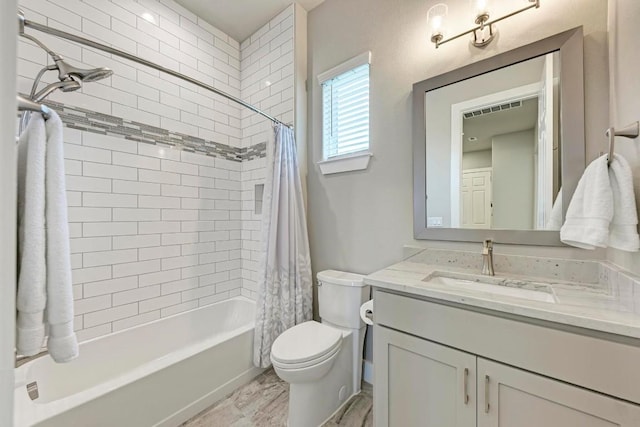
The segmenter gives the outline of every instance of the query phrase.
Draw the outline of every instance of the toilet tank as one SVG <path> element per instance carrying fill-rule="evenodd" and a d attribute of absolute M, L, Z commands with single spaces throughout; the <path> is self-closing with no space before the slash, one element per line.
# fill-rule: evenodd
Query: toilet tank
<path fill-rule="evenodd" d="M 363 275 L 332 270 L 325 270 L 317 274 L 318 284 L 318 304 L 321 321 L 330 323 L 340 327 L 352 329 L 360 329 L 364 324 L 361 319 L 359 313 L 360 306 L 365 302 L 370 299 L 370 287 L 363 283 Z"/>

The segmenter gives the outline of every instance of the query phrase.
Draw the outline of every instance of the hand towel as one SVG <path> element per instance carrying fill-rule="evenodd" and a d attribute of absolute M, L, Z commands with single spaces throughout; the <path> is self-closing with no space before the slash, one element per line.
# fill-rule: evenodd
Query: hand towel
<path fill-rule="evenodd" d="M 609 239 L 609 227 L 614 215 L 613 193 L 610 185 L 609 170 L 607 163 L 607 155 L 603 155 L 587 166 L 579 182 L 568 208 L 565 222 L 560 231 L 561 241 L 569 245 L 585 249 L 594 249 L 598 247 L 607 247 Z"/>
<path fill-rule="evenodd" d="M 557 192 L 556 198 L 552 206 L 550 217 L 546 225 L 546 230 L 560 230 L 562 225 L 563 204 L 562 189 L 561 187 L 558 193 Z"/>
<path fill-rule="evenodd" d="M 621 155 L 615 154 L 609 166 L 609 176 L 613 197 L 613 218 L 610 226 L 609 243 L 610 247 L 626 251 L 634 252 L 640 250 L 640 238 L 638 234 L 638 217 L 634 189 L 632 171 L 627 161 Z"/>
<path fill-rule="evenodd" d="M 37 354 L 41 349 L 45 335 L 44 322 L 44 311 L 46 304 L 45 222 L 45 178 L 46 134 L 44 120 L 38 112 L 31 116 L 28 126 L 19 139 L 18 152 L 18 271 L 16 349 L 19 354 L 29 356 Z"/>
<path fill-rule="evenodd" d="M 65 179 L 64 156 L 64 147 L 62 133 L 62 123 L 55 111 L 51 111 L 50 116 L 46 123 L 47 142 L 46 163 L 46 219 L 47 225 L 46 242 L 47 285 L 46 320 L 49 327 L 47 345 L 51 357 L 57 362 L 61 363 L 70 361 L 78 356 L 78 348 L 77 339 L 73 329 L 73 299 L 69 236 Z"/>

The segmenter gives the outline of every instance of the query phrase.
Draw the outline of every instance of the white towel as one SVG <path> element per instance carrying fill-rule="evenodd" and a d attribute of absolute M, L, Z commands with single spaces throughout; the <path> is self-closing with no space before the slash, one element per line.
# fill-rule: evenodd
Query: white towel
<path fill-rule="evenodd" d="M 609 227 L 614 215 L 613 193 L 610 185 L 609 170 L 607 163 L 607 155 L 603 155 L 587 166 L 579 182 L 568 208 L 565 222 L 560 231 L 561 242 L 584 249 L 594 249 L 598 247 L 607 247 L 609 239 Z"/>
<path fill-rule="evenodd" d="M 44 311 L 46 304 L 45 226 L 45 172 L 46 138 L 44 120 L 40 114 L 33 114 L 26 130 L 19 139 L 18 158 L 18 252 L 19 259 L 17 303 L 17 325 L 16 348 L 19 354 L 30 356 L 39 352 L 43 343 L 45 333 L 44 324 Z"/>
<path fill-rule="evenodd" d="M 627 161 L 621 155 L 615 154 L 609 166 L 609 176 L 613 197 L 613 216 L 610 228 L 609 241 L 610 247 L 626 251 L 634 252 L 640 250 L 640 238 L 638 234 L 638 217 L 634 191 L 632 171 Z"/>
<path fill-rule="evenodd" d="M 51 357 L 57 362 L 61 363 L 70 361 L 78 356 L 78 348 L 77 339 L 73 329 L 73 297 L 66 192 L 64 158 L 64 147 L 62 133 L 62 123 L 55 111 L 51 111 L 49 118 L 46 122 L 47 140 L 46 165 L 46 191 L 47 253 L 46 257 L 47 269 L 47 287 L 46 320 L 49 327 L 47 345 Z"/>
<path fill-rule="evenodd" d="M 562 196 L 563 192 L 561 187 L 552 206 L 550 217 L 546 225 L 546 230 L 560 230 L 562 225 L 563 203 L 563 198 Z"/>
<path fill-rule="evenodd" d="M 19 210 L 19 271 L 17 303 L 18 312 L 16 350 L 23 355 L 33 355 L 41 350 L 47 324 L 49 336 L 47 343 L 51 357 L 57 362 L 67 362 L 78 356 L 77 340 L 73 328 L 73 301 L 64 166 L 62 124 L 56 113 L 52 112 L 46 124 L 40 114 L 33 114 L 27 129 L 19 141 L 18 192 Z"/>

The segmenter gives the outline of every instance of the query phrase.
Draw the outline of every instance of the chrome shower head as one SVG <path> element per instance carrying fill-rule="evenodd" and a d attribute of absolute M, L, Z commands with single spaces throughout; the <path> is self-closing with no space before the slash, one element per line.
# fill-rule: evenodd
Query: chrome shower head
<path fill-rule="evenodd" d="M 56 65 L 59 71 L 59 79 L 62 81 L 66 80 L 70 78 L 82 82 L 94 82 L 109 77 L 114 73 L 110 68 L 103 67 L 92 69 L 81 69 L 68 64 L 61 56 L 57 55 L 54 58 Z"/>
<path fill-rule="evenodd" d="M 78 82 L 74 80 L 67 80 L 69 81 L 60 82 L 58 88 L 63 92 L 70 92 L 75 91 L 81 88 L 81 82 Z"/>
<path fill-rule="evenodd" d="M 100 67 L 93 69 L 89 70 L 85 70 L 84 69 L 85 73 L 82 78 L 82 82 L 93 82 L 107 78 L 113 75 L 113 71 L 106 67 Z"/>
<path fill-rule="evenodd" d="M 78 81 L 71 79 L 63 81 L 55 82 L 48 85 L 33 96 L 32 99 L 36 102 L 40 102 L 46 98 L 50 94 L 54 91 L 58 89 L 64 92 L 69 92 L 77 90 L 81 88 L 81 84 Z"/>

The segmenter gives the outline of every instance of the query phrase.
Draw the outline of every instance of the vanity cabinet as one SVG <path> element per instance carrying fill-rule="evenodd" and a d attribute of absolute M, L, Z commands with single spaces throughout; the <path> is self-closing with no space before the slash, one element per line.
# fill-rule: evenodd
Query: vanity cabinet
<path fill-rule="evenodd" d="M 475 372 L 476 356 L 376 325 L 374 342 L 378 350 L 374 355 L 376 373 L 375 384 L 376 412 L 374 418 L 376 426 L 434 426 L 467 427 L 476 425 L 476 376 Z"/>
<path fill-rule="evenodd" d="M 637 348 L 616 343 L 621 348 L 607 348 L 602 340 L 588 339 L 586 347 L 591 350 L 592 355 L 580 348 L 580 339 L 573 343 L 569 338 L 571 334 L 557 338 L 550 329 L 545 337 L 545 328 L 536 325 L 542 335 L 537 335 L 519 322 L 495 317 L 488 314 L 468 314 L 466 309 L 375 290 L 374 297 L 374 421 L 376 427 L 443 427 L 635 427 L 640 426 L 640 406 L 628 401 L 636 399 L 624 389 L 637 390 L 637 384 L 629 384 L 630 379 L 623 376 L 636 366 L 626 362 L 637 357 Z M 605 389 L 613 396 L 604 394 Z"/>

